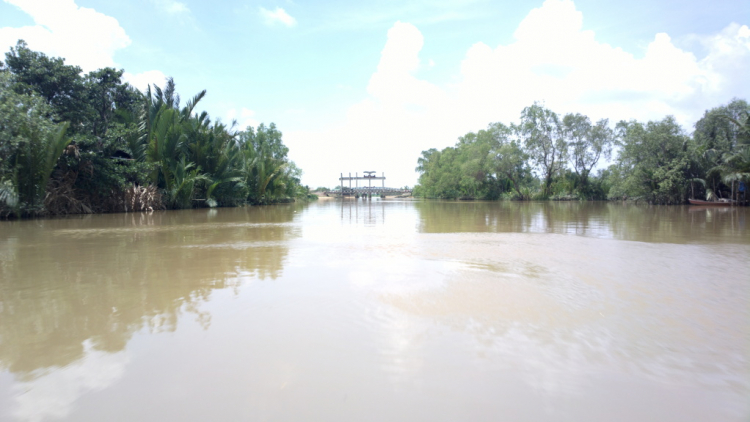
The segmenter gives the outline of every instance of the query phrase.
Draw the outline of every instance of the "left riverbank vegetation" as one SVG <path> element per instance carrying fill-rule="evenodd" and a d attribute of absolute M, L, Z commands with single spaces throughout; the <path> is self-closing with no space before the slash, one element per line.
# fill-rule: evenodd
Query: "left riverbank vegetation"
<path fill-rule="evenodd" d="M 559 115 L 538 102 L 526 108 L 521 113 L 519 123 L 490 123 L 486 129 L 461 136 L 453 147 L 423 151 L 417 162 L 416 170 L 420 175 L 413 195 L 426 198 L 460 199 L 565 200 L 602 200 L 627 199 L 655 204 L 685 204 L 689 198 L 716 200 L 721 199 L 746 202 L 750 183 L 750 107 L 746 101 L 734 98 L 730 103 L 706 111 L 690 135 L 670 116 L 656 122 L 621 121 L 613 126 L 607 118 L 594 122 L 582 114 Z"/>
<path fill-rule="evenodd" d="M 122 81 L 123 70 L 104 68 L 84 74 L 79 67 L 65 64 L 64 59 L 49 57 L 42 53 L 30 50 L 25 42 L 19 41 L 5 56 L 5 61 L 0 63 L 0 218 L 83 213 L 95 213 L 263 204 L 313 199 L 308 188 L 300 183 L 302 171 L 287 157 L 288 149 L 283 143 L 282 134 L 274 124 L 235 130 L 235 125 L 211 120 L 207 112 L 198 110 L 197 106 L 206 94 L 205 89 L 183 103 L 175 88 L 174 79 L 168 78 L 163 87 L 151 86 L 144 93 Z"/>

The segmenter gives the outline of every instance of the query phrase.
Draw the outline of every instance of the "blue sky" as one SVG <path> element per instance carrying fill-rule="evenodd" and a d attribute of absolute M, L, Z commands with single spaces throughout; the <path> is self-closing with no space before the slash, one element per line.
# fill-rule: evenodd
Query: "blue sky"
<path fill-rule="evenodd" d="M 5 0 L 0 3 L 0 47 L 5 52 L 21 37 L 34 49 L 63 58 L 87 71 L 106 66 L 124 68 L 131 83 L 140 87 L 174 77 L 179 93 L 186 99 L 205 88 L 209 93 L 198 107 L 226 122 L 236 118 L 241 126 L 275 122 L 284 135 L 291 157 L 304 171 L 303 184 L 334 186 L 339 172 L 385 171 L 390 186 L 414 185 L 417 176 L 413 171 L 420 151 L 452 145 L 460 135 L 486 127 L 490 122 L 514 122 L 523 107 L 539 100 L 558 113 L 579 112 L 598 118 L 650 120 L 673 114 L 688 131 L 706 109 L 724 104 L 734 97 L 750 99 L 750 3 L 745 0 L 691 1 L 569 1 L 557 0 L 518 2 L 464 1 L 449 0 L 428 2 L 376 1 L 366 3 L 338 1 L 246 1 L 106 0 Z"/>

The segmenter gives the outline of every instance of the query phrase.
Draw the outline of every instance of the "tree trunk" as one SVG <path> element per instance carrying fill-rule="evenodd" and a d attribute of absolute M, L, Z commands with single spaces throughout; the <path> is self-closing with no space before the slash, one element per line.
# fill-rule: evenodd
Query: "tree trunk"
<path fill-rule="evenodd" d="M 545 187 L 544 192 L 546 196 L 549 196 L 550 194 L 550 188 L 552 180 L 552 176 L 551 172 L 549 172 L 546 177 L 545 182 Z"/>
<path fill-rule="evenodd" d="M 521 192 L 517 182 L 513 177 L 511 177 L 510 173 L 506 174 L 513 184 L 515 189 L 521 198 L 522 199 L 527 199 L 525 198 L 524 198 L 522 192 Z"/>

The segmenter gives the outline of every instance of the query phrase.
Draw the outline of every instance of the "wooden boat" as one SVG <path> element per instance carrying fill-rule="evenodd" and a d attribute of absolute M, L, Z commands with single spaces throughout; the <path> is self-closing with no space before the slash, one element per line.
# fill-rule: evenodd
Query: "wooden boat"
<path fill-rule="evenodd" d="M 733 205 L 732 202 L 714 201 L 708 201 L 692 199 L 688 199 L 690 205 L 709 206 L 729 206 Z"/>

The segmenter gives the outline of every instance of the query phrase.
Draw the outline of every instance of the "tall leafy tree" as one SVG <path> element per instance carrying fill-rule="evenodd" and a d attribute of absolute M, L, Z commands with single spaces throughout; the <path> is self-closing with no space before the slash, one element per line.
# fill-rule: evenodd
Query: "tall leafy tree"
<path fill-rule="evenodd" d="M 25 93 L 16 93 L 16 78 L 8 72 L 0 71 L 0 213 L 19 215 L 41 214 L 45 212 L 44 201 L 46 188 L 51 174 L 65 147 L 71 141 L 66 135 L 67 124 L 55 124 L 53 111 L 45 99 L 33 92 Z"/>
<path fill-rule="evenodd" d="M 15 177 L 19 201 L 28 213 L 41 214 L 45 212 L 44 204 L 45 194 L 50 177 L 57 163 L 65 148 L 70 142 L 70 138 L 66 136 L 68 124 L 63 123 L 56 126 L 55 130 L 48 132 L 29 129 L 24 129 L 26 141 L 21 144 L 14 157 L 16 173 Z"/>
<path fill-rule="evenodd" d="M 567 147 L 561 122 L 557 114 L 537 102 L 522 110 L 520 123 L 517 127 L 518 135 L 523 139 L 526 152 L 536 167 L 542 172 L 543 192 L 546 196 L 550 194 L 550 186 L 555 175 L 565 168 Z"/>
<path fill-rule="evenodd" d="M 9 159 L 24 140 L 23 133 L 26 130 L 43 133 L 49 132 L 53 130 L 56 117 L 52 109 L 44 98 L 33 92 L 17 92 L 17 78 L 8 71 L 0 71 L 0 174 L 6 173 L 12 170 Z"/>
<path fill-rule="evenodd" d="M 238 140 L 243 156 L 243 173 L 244 183 L 248 188 L 248 200 L 253 203 L 267 203 L 274 199 L 285 186 L 282 178 L 284 169 L 287 164 L 286 155 L 288 150 L 281 140 L 281 132 L 277 130 L 274 123 L 267 127 L 263 123 L 256 128 L 248 127 L 246 131 L 239 134 Z"/>
<path fill-rule="evenodd" d="M 699 183 L 710 192 L 720 195 L 722 190 L 732 192 L 738 181 L 748 184 L 748 168 L 750 164 L 745 157 L 750 155 L 750 112 L 750 105 L 744 100 L 734 99 L 728 104 L 714 108 L 705 112 L 704 116 L 696 123 L 693 135 L 696 145 L 696 153 L 693 157 L 691 172 L 691 184 Z"/>
<path fill-rule="evenodd" d="M 660 121 L 651 121 L 645 124 L 635 121 L 623 121 L 617 124 L 621 148 L 617 163 L 618 178 L 613 186 L 611 195 L 616 196 L 625 195 L 642 198 L 652 203 L 667 204 L 677 204 L 685 201 L 688 183 L 687 171 L 690 155 L 688 138 L 672 116 L 669 116 Z"/>
<path fill-rule="evenodd" d="M 58 122 L 65 121 L 70 122 L 70 129 L 74 132 L 82 131 L 88 110 L 88 106 L 81 68 L 77 66 L 66 65 L 64 58 L 51 58 L 42 53 L 30 50 L 25 41 L 19 40 L 15 47 L 11 47 L 10 52 L 5 54 L 5 63 L 8 69 L 16 76 L 17 80 L 28 90 L 38 93 L 51 105 L 55 112 Z"/>
<path fill-rule="evenodd" d="M 522 190 L 522 183 L 528 172 L 527 164 L 528 156 L 517 142 L 514 140 L 502 145 L 494 151 L 494 164 L 497 174 L 507 179 L 512 184 L 513 188 L 516 192 L 518 199 L 530 199 L 528 194 Z"/>
<path fill-rule="evenodd" d="M 569 150 L 568 155 L 580 184 L 579 190 L 585 195 L 589 196 L 589 176 L 592 170 L 599 162 L 601 158 L 610 159 L 615 140 L 615 131 L 609 127 L 608 119 L 602 119 L 593 125 L 588 117 L 580 114 L 568 114 L 563 117 L 562 124 L 564 133 Z"/>
<path fill-rule="evenodd" d="M 139 91 L 122 82 L 123 70 L 118 70 L 111 68 L 103 68 L 92 72 L 85 76 L 85 83 L 90 113 L 89 118 L 90 133 L 97 137 L 105 136 L 113 121 L 118 110 L 126 112 L 135 112 L 142 96 Z"/>
<path fill-rule="evenodd" d="M 242 137 L 243 142 L 251 144 L 255 150 L 264 149 L 271 158 L 281 160 L 286 160 L 289 149 L 284 144 L 282 138 L 282 132 L 278 130 L 274 122 L 267 126 L 262 123 L 256 128 L 248 127 Z"/>
<path fill-rule="evenodd" d="M 474 133 L 470 132 L 459 138 L 455 146 L 446 148 L 440 151 L 433 149 L 423 151 L 415 170 L 420 173 L 419 183 L 415 190 L 415 195 L 427 197 L 452 199 L 465 198 L 496 199 L 509 190 L 515 188 L 517 192 L 517 197 L 529 196 L 522 193 L 522 187 L 529 172 L 526 155 L 515 137 L 514 129 L 499 122 L 490 124 L 487 128 Z"/>

